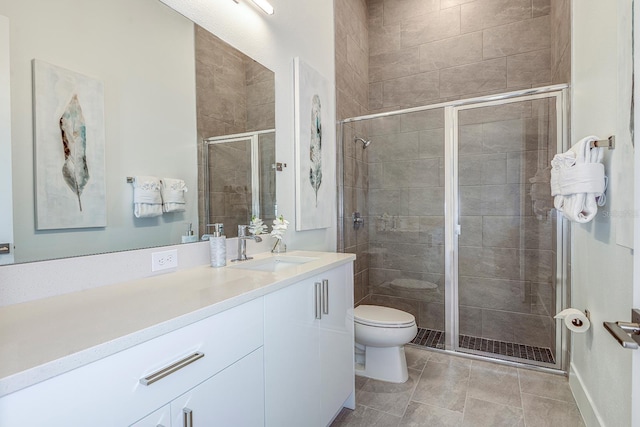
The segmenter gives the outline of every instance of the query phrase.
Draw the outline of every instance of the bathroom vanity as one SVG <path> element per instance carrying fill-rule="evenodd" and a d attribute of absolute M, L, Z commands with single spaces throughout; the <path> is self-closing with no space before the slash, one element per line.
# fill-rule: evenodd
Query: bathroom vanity
<path fill-rule="evenodd" d="M 259 255 L 252 261 L 217 269 L 202 267 L 0 308 L 1 342 L 0 356 L 0 426 L 74 425 L 197 426 L 226 425 L 259 426 L 326 426 L 344 405 L 354 407 L 353 347 L 353 254 L 294 252 L 285 256 Z"/>

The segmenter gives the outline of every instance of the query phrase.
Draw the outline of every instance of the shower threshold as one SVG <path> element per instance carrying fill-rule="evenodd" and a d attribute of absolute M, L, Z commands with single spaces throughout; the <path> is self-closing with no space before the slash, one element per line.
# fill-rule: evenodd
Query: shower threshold
<path fill-rule="evenodd" d="M 465 349 L 481 351 L 524 360 L 554 364 L 555 360 L 550 348 L 540 347 L 470 336 L 461 334 L 459 337 L 459 346 Z M 418 332 L 415 338 L 410 343 L 415 345 L 439 349 L 445 349 L 444 345 L 445 335 L 443 331 L 423 328 L 418 328 Z"/>

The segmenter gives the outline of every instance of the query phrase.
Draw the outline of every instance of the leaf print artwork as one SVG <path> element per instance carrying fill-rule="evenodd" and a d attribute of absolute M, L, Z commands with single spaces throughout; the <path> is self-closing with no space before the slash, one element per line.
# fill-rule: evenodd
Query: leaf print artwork
<path fill-rule="evenodd" d="M 74 94 L 59 121 L 65 160 L 62 170 L 63 176 L 66 183 L 77 196 L 80 211 L 82 211 L 81 195 L 90 177 L 87 164 L 86 153 L 86 124 L 77 94 Z"/>
<path fill-rule="evenodd" d="M 322 142 L 321 115 L 321 106 L 319 97 L 316 93 L 312 98 L 311 117 L 310 157 L 310 169 L 309 176 L 311 185 L 315 193 L 316 208 L 318 203 L 318 191 L 322 181 L 322 154 L 321 156 Z"/>

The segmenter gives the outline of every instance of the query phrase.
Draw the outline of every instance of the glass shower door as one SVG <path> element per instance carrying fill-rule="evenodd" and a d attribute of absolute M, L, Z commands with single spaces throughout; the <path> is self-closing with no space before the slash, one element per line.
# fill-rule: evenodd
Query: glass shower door
<path fill-rule="evenodd" d="M 455 123 L 453 161 L 457 168 L 457 181 L 454 186 L 454 207 L 460 232 L 456 234 L 457 274 L 454 280 L 457 291 L 457 342 L 453 344 L 456 350 L 549 367 L 560 366 L 556 350 L 559 346 L 560 331 L 553 318 L 562 295 L 559 286 L 556 265 L 561 265 L 562 247 L 561 221 L 554 209 L 549 187 L 551 158 L 561 149 L 562 132 L 561 99 L 559 92 L 511 100 L 454 107 L 452 119 Z"/>

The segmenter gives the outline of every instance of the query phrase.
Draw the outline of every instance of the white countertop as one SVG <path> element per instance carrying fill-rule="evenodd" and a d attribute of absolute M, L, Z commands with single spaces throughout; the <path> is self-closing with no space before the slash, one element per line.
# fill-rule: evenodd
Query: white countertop
<path fill-rule="evenodd" d="M 294 251 L 284 255 L 314 257 L 319 259 L 275 272 L 261 272 L 228 267 L 218 268 L 205 266 L 97 288 L 0 308 L 0 397 L 113 354 L 292 284 L 354 260 L 356 255 L 340 253 Z M 255 259 L 273 257 L 270 253 L 254 255 Z"/>

